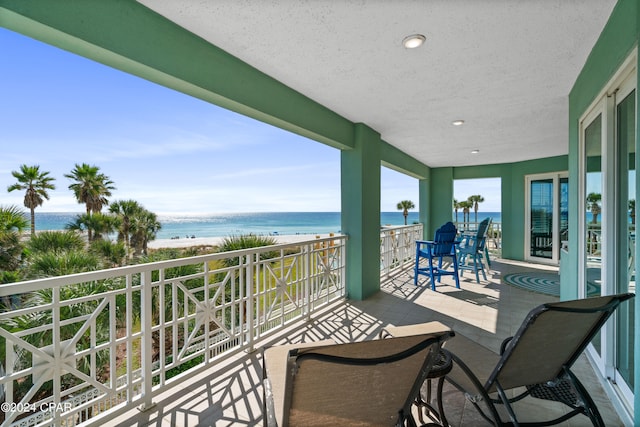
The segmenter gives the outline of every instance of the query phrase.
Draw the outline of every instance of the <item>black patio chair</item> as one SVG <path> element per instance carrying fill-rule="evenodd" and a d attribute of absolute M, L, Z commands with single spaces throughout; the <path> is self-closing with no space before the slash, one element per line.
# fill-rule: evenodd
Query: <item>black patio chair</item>
<path fill-rule="evenodd" d="M 316 344 L 275 346 L 263 351 L 264 426 L 271 426 L 390 426 L 416 426 L 411 409 L 421 386 L 431 369 L 444 341 L 454 335 L 452 330 L 343 344 L 321 343 Z"/>
<path fill-rule="evenodd" d="M 455 366 L 445 379 L 463 393 L 488 422 L 497 426 L 546 426 L 559 423 L 579 414 L 587 415 L 594 426 L 605 426 L 602 418 L 593 400 L 585 388 L 571 370 L 572 366 L 604 324 L 622 302 L 631 298 L 635 294 L 620 294 L 553 303 L 543 304 L 530 312 L 515 335 L 504 341 L 499 355 L 463 337 L 448 342 L 444 350 L 450 353 Z M 570 407 L 570 411 L 550 420 L 519 420 L 512 404 L 528 396 L 561 402 Z M 503 407 L 502 413 L 508 421 L 502 419 L 498 409 Z M 540 417 L 548 416 L 547 411 L 540 411 Z M 446 414 L 442 413 L 444 421 L 446 426 Z M 440 389 L 438 399 L 443 399 Z"/>

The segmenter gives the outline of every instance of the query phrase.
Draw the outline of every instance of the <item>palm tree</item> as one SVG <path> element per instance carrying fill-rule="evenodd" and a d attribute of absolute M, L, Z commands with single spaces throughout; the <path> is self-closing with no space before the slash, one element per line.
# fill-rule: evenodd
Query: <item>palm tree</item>
<path fill-rule="evenodd" d="M 592 192 L 587 195 L 586 201 L 589 208 L 592 214 L 592 223 L 597 224 L 598 215 L 600 214 L 601 210 L 600 204 L 602 197 L 601 193 L 596 193 Z"/>
<path fill-rule="evenodd" d="M 410 209 L 414 209 L 415 207 L 414 203 L 412 201 L 408 200 L 405 200 L 398 202 L 397 207 L 398 210 L 402 210 L 403 211 L 404 221 L 404 225 L 407 225 L 407 218 L 409 213 L 408 210 Z"/>
<path fill-rule="evenodd" d="M 631 220 L 632 225 L 635 225 L 636 220 L 635 219 L 635 199 L 630 199 L 628 202 L 629 213 Z"/>
<path fill-rule="evenodd" d="M 49 172 L 41 172 L 39 165 L 31 166 L 24 164 L 20 166 L 20 171 L 11 171 L 12 175 L 19 181 L 7 188 L 9 192 L 16 190 L 26 190 L 24 201 L 24 206 L 30 209 L 31 219 L 31 235 L 35 235 L 35 208 L 43 204 L 44 199 L 49 199 L 49 195 L 47 191 L 55 189 L 53 182 L 55 178 L 49 176 Z"/>
<path fill-rule="evenodd" d="M 108 198 L 112 195 L 111 190 L 115 190 L 113 183 L 107 176 L 99 172 L 99 167 L 84 163 L 80 165 L 76 164 L 70 174 L 65 174 L 65 177 L 76 181 L 68 187 L 73 191 L 76 198 L 80 204 L 85 204 L 87 215 L 100 212 L 103 206 L 108 205 Z M 93 240 L 91 234 L 92 230 L 88 229 L 89 241 Z"/>
<path fill-rule="evenodd" d="M 470 216 L 470 209 L 472 208 L 473 204 L 468 200 L 460 202 L 459 201 L 459 205 L 463 212 L 463 223 L 465 224 L 465 228 L 467 228 L 468 224 L 470 221 L 469 214 Z"/>
<path fill-rule="evenodd" d="M 13 205 L 5 207 L 0 205 L 0 283 L 6 283 L 12 281 L 17 281 L 16 277 L 9 278 L 9 273 L 18 269 L 22 260 L 23 250 L 23 245 L 20 239 L 20 233 L 28 226 L 28 222 L 22 210 L 18 207 Z"/>
<path fill-rule="evenodd" d="M 481 203 L 485 201 L 484 197 L 480 195 L 471 195 L 473 196 L 469 196 L 468 201 L 472 203 L 475 215 L 475 219 L 476 225 L 478 222 L 478 217 L 477 215 L 479 207 L 479 203 Z"/>
<path fill-rule="evenodd" d="M 115 215 L 120 220 L 120 224 L 118 234 L 118 241 L 123 242 L 128 253 L 131 247 L 131 222 L 134 217 L 144 209 L 137 201 L 131 200 L 124 200 L 122 201 L 114 201 L 109 207 L 109 212 Z"/>
<path fill-rule="evenodd" d="M 19 235 L 17 232 L 10 232 L 0 231 L 0 272 L 7 271 L 14 271 L 18 270 L 22 262 L 24 252 L 24 248 Z"/>
<path fill-rule="evenodd" d="M 89 243 L 101 239 L 104 234 L 107 234 L 112 232 L 118 228 L 118 219 L 112 216 L 103 214 L 99 212 L 91 214 L 81 214 L 76 217 L 75 221 L 66 225 L 66 229 L 69 230 L 86 231 L 88 236 Z"/>
<path fill-rule="evenodd" d="M 28 225 L 26 218 L 22 210 L 18 207 L 14 205 L 8 206 L 0 206 L 0 232 L 22 232 Z"/>
<path fill-rule="evenodd" d="M 158 220 L 156 214 L 145 209 L 141 208 L 131 220 L 131 233 L 132 231 L 131 243 L 135 250 L 136 255 L 142 254 L 147 255 L 147 246 L 149 241 L 154 240 L 158 232 L 161 228 L 161 224 Z"/>
<path fill-rule="evenodd" d="M 453 208 L 455 212 L 455 222 L 458 223 L 458 211 L 460 208 L 460 204 L 457 199 L 454 198 L 453 201 Z"/>

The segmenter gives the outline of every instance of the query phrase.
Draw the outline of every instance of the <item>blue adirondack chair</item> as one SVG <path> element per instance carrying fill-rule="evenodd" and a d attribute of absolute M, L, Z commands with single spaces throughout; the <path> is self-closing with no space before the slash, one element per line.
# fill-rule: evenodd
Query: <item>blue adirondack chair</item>
<path fill-rule="evenodd" d="M 418 278 L 420 274 L 430 276 L 432 290 L 436 291 L 436 278 L 439 283 L 442 275 L 452 275 L 455 279 L 456 287 L 459 288 L 458 263 L 455 249 L 457 232 L 455 225 L 451 222 L 447 222 L 436 231 L 433 241 L 428 241 L 420 240 L 416 241 L 416 255 L 414 275 L 414 284 L 418 286 Z M 443 267 L 443 258 L 450 258 L 451 262 L 449 266 Z M 427 259 L 427 266 L 420 266 L 421 259 Z M 437 259 L 437 263 L 433 262 Z"/>
<path fill-rule="evenodd" d="M 476 232 L 472 233 L 463 234 L 457 249 L 458 251 L 458 267 L 462 275 L 466 269 L 475 273 L 477 283 L 479 283 L 479 272 L 482 272 L 483 279 L 487 280 L 484 268 L 483 257 L 485 254 L 485 245 L 487 230 L 490 219 L 488 218 L 480 222 Z"/>

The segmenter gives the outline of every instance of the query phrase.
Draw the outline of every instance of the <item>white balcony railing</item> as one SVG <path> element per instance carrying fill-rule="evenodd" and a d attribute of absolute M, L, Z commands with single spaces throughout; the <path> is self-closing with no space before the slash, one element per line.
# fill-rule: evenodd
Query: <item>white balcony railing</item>
<path fill-rule="evenodd" d="M 0 356 L 4 371 L 0 371 L 1 417 L 2 425 L 73 425 L 89 420 L 105 421 L 123 411 L 139 405 L 143 409 L 152 406 L 152 396 L 200 370 L 242 350 L 251 351 L 257 340 L 297 319 L 308 317 L 317 308 L 345 295 L 345 236 L 337 236 L 323 239 L 187 258 L 4 285 L 0 286 L 0 299 L 12 308 L 0 314 Z"/>
<path fill-rule="evenodd" d="M 381 230 L 380 245 L 380 249 L 381 259 L 380 263 L 382 275 L 388 275 L 397 270 L 405 267 L 409 264 L 413 265 L 415 261 L 415 241 L 423 239 L 423 227 L 421 223 L 413 225 L 394 227 L 386 227 Z"/>
<path fill-rule="evenodd" d="M 490 249 L 501 249 L 502 235 L 502 228 L 500 222 L 491 222 L 487 231 L 486 245 Z M 478 228 L 479 222 L 471 221 L 463 221 L 457 222 L 453 221 L 459 233 L 470 232 L 476 231 Z"/>

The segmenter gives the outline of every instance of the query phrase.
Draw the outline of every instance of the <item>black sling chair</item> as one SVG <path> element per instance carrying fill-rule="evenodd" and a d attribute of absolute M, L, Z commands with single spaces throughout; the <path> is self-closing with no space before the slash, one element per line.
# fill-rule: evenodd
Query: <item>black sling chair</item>
<path fill-rule="evenodd" d="M 336 425 L 381 426 L 415 426 L 411 408 L 423 382 L 429 373 L 443 342 L 454 335 L 452 331 L 438 332 L 342 344 L 324 342 L 315 344 L 274 346 L 263 352 L 264 426 L 331 426 Z"/>
<path fill-rule="evenodd" d="M 516 334 L 503 342 L 500 356 L 474 343 L 476 350 L 469 347 L 456 349 L 456 340 L 449 341 L 444 349 L 451 354 L 454 364 L 453 369 L 445 379 L 460 390 L 490 424 L 501 426 L 544 426 L 556 424 L 580 414 L 588 416 L 594 426 L 605 426 L 602 418 L 592 398 L 571 370 L 573 364 L 620 304 L 635 294 L 615 295 L 544 304 L 532 310 L 525 319 Z M 511 404 L 528 396 L 562 402 L 571 408 L 569 412 L 552 420 L 520 422 Z M 486 365 L 487 354 L 498 359 L 493 370 L 482 371 L 481 365 Z M 509 420 L 503 421 L 496 406 L 504 404 Z M 509 398 L 507 392 L 517 388 L 510 394 L 520 393 Z M 485 362 L 474 367 L 476 361 Z M 542 417 L 547 413 L 540 410 Z M 462 360 L 468 358 L 467 364 Z"/>

